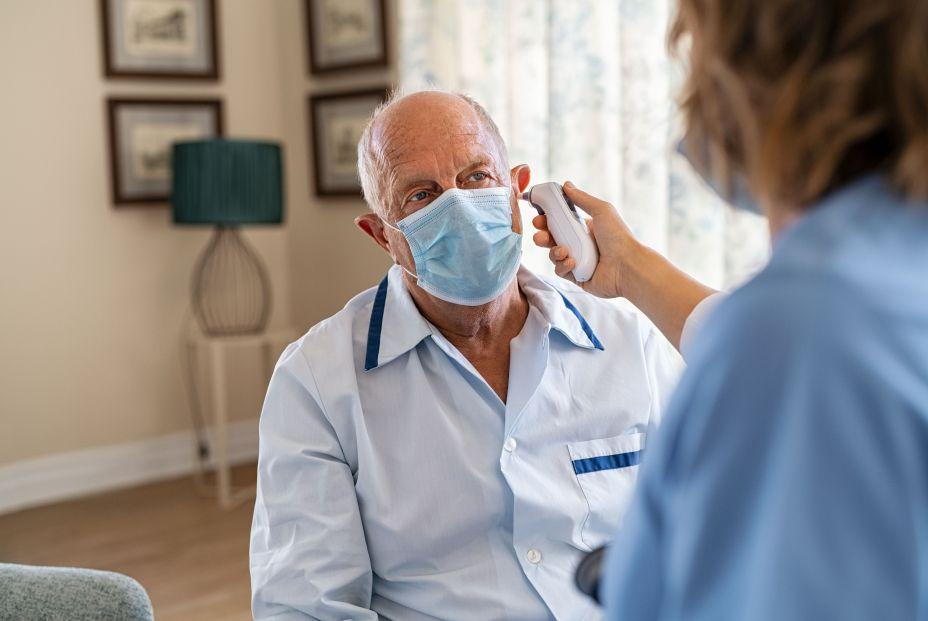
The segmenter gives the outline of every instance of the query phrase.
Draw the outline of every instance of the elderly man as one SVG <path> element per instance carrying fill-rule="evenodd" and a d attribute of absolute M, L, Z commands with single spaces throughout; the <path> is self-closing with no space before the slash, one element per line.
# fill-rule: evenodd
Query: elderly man
<path fill-rule="evenodd" d="M 573 587 L 572 575 L 582 554 L 612 537 L 630 499 L 649 426 L 657 422 L 676 376 L 678 362 L 654 328 L 638 315 L 572 289 L 561 291 L 521 266 L 521 222 L 516 198 L 530 182 L 527 165 L 508 170 L 506 147 L 486 110 L 465 96 L 424 91 L 391 101 L 374 115 L 359 144 L 359 168 L 366 198 L 373 212 L 359 217 L 356 225 L 391 256 L 396 264 L 379 285 L 353 298 L 341 312 L 316 326 L 284 352 L 271 381 L 262 415 L 258 492 L 250 546 L 254 618 L 342 620 L 582 620 L 599 618 L 597 608 Z"/>

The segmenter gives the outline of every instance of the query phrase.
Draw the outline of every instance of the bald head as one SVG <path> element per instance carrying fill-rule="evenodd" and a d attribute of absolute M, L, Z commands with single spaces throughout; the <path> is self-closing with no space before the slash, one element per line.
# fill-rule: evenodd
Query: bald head
<path fill-rule="evenodd" d="M 492 168 L 491 175 L 504 184 L 508 183 L 508 157 L 505 144 L 496 125 L 482 106 L 465 95 L 438 91 L 422 91 L 403 96 L 394 96 L 377 109 L 362 134 L 358 147 L 358 169 L 365 198 L 370 208 L 380 215 L 402 216 L 406 202 L 404 193 L 427 181 L 443 191 L 451 180 L 473 169 Z"/>

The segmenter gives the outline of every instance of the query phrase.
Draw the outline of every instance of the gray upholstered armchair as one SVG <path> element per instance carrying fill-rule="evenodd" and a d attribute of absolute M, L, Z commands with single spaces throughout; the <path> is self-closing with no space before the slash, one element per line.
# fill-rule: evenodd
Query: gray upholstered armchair
<path fill-rule="evenodd" d="M 143 587 L 133 579 L 117 573 L 84 569 L 0 564 L 0 621 L 64 621 L 151 621 L 153 617 L 151 603 Z"/>

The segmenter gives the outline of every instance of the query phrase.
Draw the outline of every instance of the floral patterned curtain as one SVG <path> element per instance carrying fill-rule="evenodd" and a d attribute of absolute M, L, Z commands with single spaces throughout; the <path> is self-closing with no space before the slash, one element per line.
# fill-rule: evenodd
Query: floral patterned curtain
<path fill-rule="evenodd" d="M 673 0 L 399 0 L 400 83 L 403 88 L 419 88 L 431 85 L 470 94 L 484 105 L 497 122 L 508 145 L 512 164 L 529 163 L 534 182 L 570 179 L 580 187 L 615 204 L 641 240 L 669 257 L 677 265 L 713 287 L 731 287 L 760 268 L 769 253 L 765 221 L 758 217 L 734 212 L 706 189 L 674 149 L 679 125 L 673 102 L 674 84 L 679 82 L 679 71 L 666 54 L 666 31 Z M 546 253 L 526 242 L 526 263 L 537 269 L 550 272 Z"/>

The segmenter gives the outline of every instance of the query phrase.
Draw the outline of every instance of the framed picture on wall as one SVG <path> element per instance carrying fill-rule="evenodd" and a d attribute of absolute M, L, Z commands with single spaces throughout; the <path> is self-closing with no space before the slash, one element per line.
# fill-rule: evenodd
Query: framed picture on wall
<path fill-rule="evenodd" d="M 308 56 L 310 72 L 316 74 L 349 69 L 386 66 L 388 62 L 388 50 L 385 10 L 385 0 L 305 0 L 305 10 L 307 21 Z"/>
<path fill-rule="evenodd" d="M 219 66 L 216 4 L 215 0 L 100 0 L 103 41 L 104 71 L 107 77 L 189 79 L 214 80 L 219 77 Z"/>
<path fill-rule="evenodd" d="M 375 109 L 386 97 L 387 92 L 385 88 L 380 89 L 311 96 L 309 100 L 309 114 L 310 140 L 314 157 L 314 184 L 316 196 L 360 196 L 360 189 L 357 168 L 357 147 L 362 131 Z"/>
<path fill-rule="evenodd" d="M 108 98 L 107 106 L 111 171 L 112 199 L 115 205 L 147 203 L 163 203 L 170 200 L 171 177 L 171 150 L 174 142 L 221 136 L 223 132 L 223 103 L 217 99 L 146 99 Z"/>

